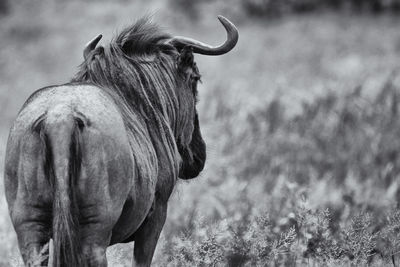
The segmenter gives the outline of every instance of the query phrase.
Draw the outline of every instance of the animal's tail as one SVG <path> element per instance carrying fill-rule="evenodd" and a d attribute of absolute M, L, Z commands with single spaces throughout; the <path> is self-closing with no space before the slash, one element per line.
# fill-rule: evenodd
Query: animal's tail
<path fill-rule="evenodd" d="M 79 212 L 75 192 L 75 188 L 76 182 L 79 177 L 82 157 L 81 148 L 81 134 L 80 129 L 83 125 L 81 120 L 74 117 L 71 113 L 66 110 L 55 108 L 46 114 L 43 120 L 43 127 L 41 135 L 46 151 L 45 167 L 46 175 L 53 189 L 53 217 L 52 228 L 54 249 L 53 250 L 53 267 L 76 266 L 85 266 L 81 253 L 79 237 Z"/>

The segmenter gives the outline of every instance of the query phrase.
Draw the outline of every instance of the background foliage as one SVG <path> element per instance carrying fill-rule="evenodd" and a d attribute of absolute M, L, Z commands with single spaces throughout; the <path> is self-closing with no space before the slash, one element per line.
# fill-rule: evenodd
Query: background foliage
<path fill-rule="evenodd" d="M 4 153 L 8 130 L 21 105 L 34 90 L 47 85 L 65 83 L 73 75 L 81 61 L 83 45 L 99 32 L 104 34 L 103 46 L 119 30 L 144 14 L 154 13 L 154 19 L 172 34 L 185 35 L 218 44 L 225 36 L 215 16 L 222 13 L 236 23 L 240 31 L 240 40 L 236 49 L 226 56 L 216 57 L 195 56 L 204 80 L 200 87 L 199 111 L 203 134 L 208 146 L 208 159 L 206 168 L 200 178 L 188 182 L 180 181 L 171 200 L 168 217 L 154 260 L 154 266 L 287 266 L 302 265 L 329 266 L 398 265 L 400 246 L 399 176 L 400 164 L 400 123 L 398 119 L 400 96 L 399 64 L 400 54 L 399 18 L 395 15 L 400 3 L 396 0 L 335 1 L 331 0 L 202 0 L 102 1 L 98 0 L 70 1 L 45 0 L 39 1 L 16 0 L 0 2 L 0 174 L 4 160 Z M 3 196 L 0 202 L 0 266 L 21 266 L 14 232 L 8 217 L 6 204 Z M 112 246 L 108 251 L 109 266 L 130 266 L 132 244 Z"/>

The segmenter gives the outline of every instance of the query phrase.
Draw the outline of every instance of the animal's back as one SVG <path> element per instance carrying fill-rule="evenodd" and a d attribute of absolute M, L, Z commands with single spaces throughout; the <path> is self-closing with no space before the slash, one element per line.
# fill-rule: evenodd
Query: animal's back
<path fill-rule="evenodd" d="M 34 93 L 27 101 L 19 113 L 11 130 L 8 142 L 5 171 L 5 179 L 6 195 L 12 220 L 18 234 L 19 244 L 28 244 L 20 249 L 24 257 L 30 258 L 52 237 L 55 241 L 55 253 L 61 263 L 65 261 L 73 254 L 79 254 L 77 242 L 81 244 L 83 253 L 99 255 L 100 259 L 94 259 L 93 265 L 105 263 L 105 251 L 95 251 L 99 247 L 106 247 L 110 242 L 113 228 L 120 216 L 125 202 L 129 199 L 137 208 L 129 231 L 134 231 L 144 219 L 153 200 L 155 185 L 155 178 L 140 179 L 135 171 L 135 158 L 131 148 L 131 141 L 120 111 L 113 98 L 96 86 L 80 84 L 72 84 L 45 88 Z M 132 233 L 117 233 L 123 238 Z"/>

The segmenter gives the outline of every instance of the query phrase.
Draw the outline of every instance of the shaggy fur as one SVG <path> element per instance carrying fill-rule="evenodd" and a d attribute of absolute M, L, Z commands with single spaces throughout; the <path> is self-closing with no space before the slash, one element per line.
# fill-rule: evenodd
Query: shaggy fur
<path fill-rule="evenodd" d="M 126 123 L 126 127 L 131 134 L 130 139 L 139 138 L 146 141 L 144 127 L 151 136 L 151 140 L 153 145 L 160 140 L 168 154 L 168 162 L 174 171 L 174 177 L 177 173 L 180 159 L 177 150 L 178 146 L 183 150 L 188 147 L 192 137 L 194 112 L 193 94 L 197 94 L 196 84 L 200 77 L 198 70 L 190 53 L 189 62 L 185 62 L 187 52 L 185 52 L 185 59 L 181 60 L 179 51 L 165 42 L 171 37 L 161 31 L 146 18 L 140 20 L 131 27 L 124 30 L 106 47 L 97 47 L 82 64 L 79 71 L 72 81 L 92 83 L 102 88 L 111 95 L 120 108 Z M 156 164 L 156 156 L 153 152 L 150 158 L 142 159 L 139 165 L 147 170 L 139 170 L 147 173 L 157 168 Z M 143 147 L 136 147 L 137 142 L 131 141 L 133 151 L 151 150 L 151 144 L 141 144 Z"/>

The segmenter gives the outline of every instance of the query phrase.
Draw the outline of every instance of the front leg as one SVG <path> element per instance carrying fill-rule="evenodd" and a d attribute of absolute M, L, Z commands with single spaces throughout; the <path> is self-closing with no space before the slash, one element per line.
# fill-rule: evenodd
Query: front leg
<path fill-rule="evenodd" d="M 167 211 L 167 203 L 162 202 L 156 199 L 154 205 L 154 207 L 145 220 L 139 228 L 135 233 L 134 237 L 135 243 L 134 248 L 133 267 L 149 267 L 151 264 L 154 252 L 162 229 L 165 222 Z"/>

